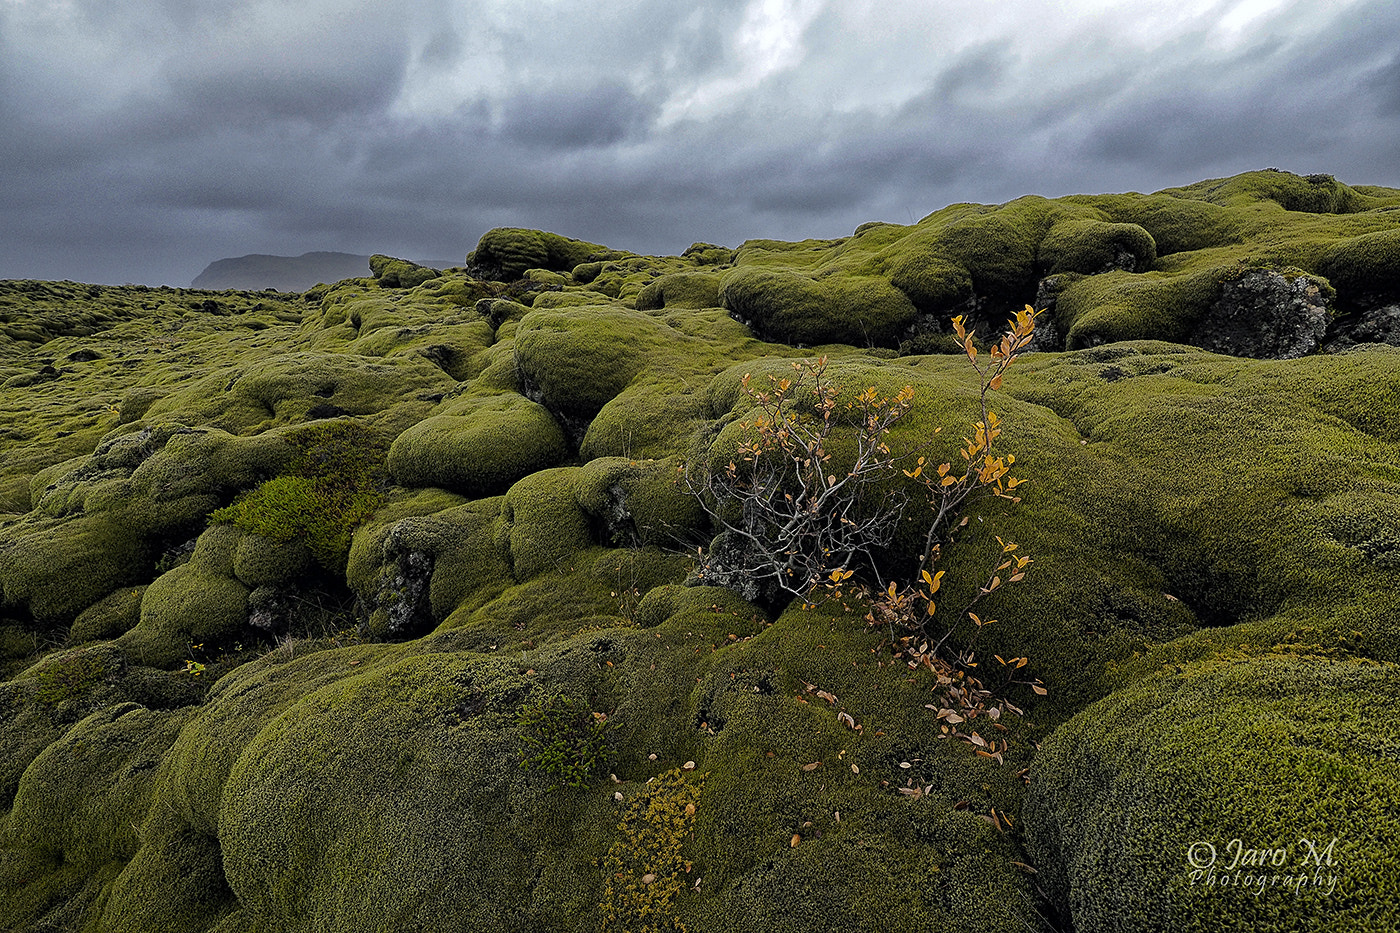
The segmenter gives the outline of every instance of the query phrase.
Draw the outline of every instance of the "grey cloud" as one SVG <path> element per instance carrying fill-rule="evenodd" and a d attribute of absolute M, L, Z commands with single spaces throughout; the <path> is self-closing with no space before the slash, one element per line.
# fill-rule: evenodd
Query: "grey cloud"
<path fill-rule="evenodd" d="M 131 4 L 90 3 L 83 28 L 136 44 L 158 67 L 102 108 L 70 112 L 72 65 L 22 56 L 0 5 L 0 138 L 0 275 L 185 284 L 211 259 L 254 252 L 295 255 L 314 249 L 461 257 L 491 225 L 534 226 L 642 252 L 677 252 L 692 242 L 840 236 L 866 220 L 910 221 L 953 201 L 999 201 L 1029 193 L 1155 189 L 1265 165 L 1333 173 L 1347 182 L 1400 185 L 1393 141 L 1400 135 L 1399 5 L 1358 3 L 1323 30 L 1295 36 L 1288 16 L 1309 12 L 1303 3 L 1261 23 L 1234 49 L 1210 45 L 1203 25 L 1127 55 L 1113 32 L 1132 4 L 1059 39 L 1039 33 L 1041 6 L 1024 3 L 1030 22 L 1015 35 L 931 21 L 929 37 L 890 36 L 890 46 L 845 33 L 834 2 L 807 28 L 804 59 L 718 100 L 711 115 L 662 122 L 663 103 L 744 72 L 735 42 L 746 0 L 695 3 L 679 11 L 669 0 L 639 0 L 620 21 L 574 6 L 545 23 L 533 9 L 435 0 L 399 22 L 360 0 L 312 0 L 295 6 L 133 0 Z M 400 96 L 416 73 L 429 75 L 442 106 L 414 112 Z M 891 1 L 879 11 L 921 18 L 929 8 Z M 857 89 L 890 90 L 880 101 L 864 101 Z"/>
<path fill-rule="evenodd" d="M 1382 114 L 1390 116 L 1400 116 L 1400 52 L 1390 62 L 1374 72 L 1366 83 L 1367 89 L 1375 95 L 1376 108 Z"/>
<path fill-rule="evenodd" d="M 602 83 L 586 88 L 526 92 L 503 102 L 501 132 L 507 140 L 527 146 L 555 149 L 589 148 L 616 144 L 639 134 L 656 115 L 656 106 L 640 98 L 630 89 L 618 83 Z"/>
<path fill-rule="evenodd" d="M 941 72 L 932 90 L 933 95 L 941 99 L 975 100 L 977 92 L 994 90 L 1003 86 L 1011 69 L 1013 55 L 1008 50 L 996 43 L 989 42 L 974 47 L 962 53 L 954 63 Z"/>

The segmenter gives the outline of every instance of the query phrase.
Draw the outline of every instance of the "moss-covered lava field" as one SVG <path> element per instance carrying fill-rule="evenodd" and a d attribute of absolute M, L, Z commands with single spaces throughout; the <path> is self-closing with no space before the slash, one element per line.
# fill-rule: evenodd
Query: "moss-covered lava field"
<path fill-rule="evenodd" d="M 640 256 L 534 229 L 490 230 L 460 267 L 437 271 L 378 255 L 365 276 L 293 294 L 0 281 L 0 930 L 274 933 L 388 931 L 1135 931 L 1390 931 L 1400 919 L 1400 191 L 1269 170 L 1158 192 L 951 205 L 911 225 L 867 223 L 843 239 L 691 246 L 682 256 Z M 1009 711 L 948 729 L 935 676 L 853 596 L 788 601 L 703 573 L 723 511 L 688 479 L 735 458 L 754 399 L 744 388 L 820 355 L 843 394 L 913 390 L 913 406 L 888 437 L 893 451 L 950 460 L 979 414 L 979 378 L 951 330 L 956 315 L 990 339 L 1026 304 L 1040 311 L 1034 342 L 990 397 L 1023 484 L 1018 501 L 978 499 L 943 554 L 938 628 L 988 670 L 1023 657 L 1027 682 L 1005 687 Z M 885 580 L 913 571 L 930 516 L 912 498 L 869 572 Z M 986 597 L 983 627 L 951 610 L 976 599 L 998 536 L 1034 559 L 1024 580 Z"/>

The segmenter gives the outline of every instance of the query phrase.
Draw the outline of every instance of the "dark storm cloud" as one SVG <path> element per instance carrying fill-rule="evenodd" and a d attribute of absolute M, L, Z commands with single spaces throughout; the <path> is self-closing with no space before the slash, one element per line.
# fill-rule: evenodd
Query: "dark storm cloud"
<path fill-rule="evenodd" d="M 1170 8 L 1148 3 L 921 2 L 836 0 L 623 0 L 607 10 L 543 0 L 429 0 L 404 10 L 368 0 L 197 2 L 186 0 L 8 0 L 0 9 L 0 276 L 187 283 L 211 259 L 254 252 L 296 254 L 317 248 L 459 259 L 491 225 L 535 226 L 643 252 L 674 252 L 697 240 L 735 244 L 749 237 L 838 237 L 866 220 L 911 221 L 950 202 L 1113 190 L 1152 190 L 1267 165 L 1332 173 L 1351 183 L 1400 185 L 1394 145 L 1400 132 L 1400 7 L 1386 2 L 1301 3 L 1276 0 L 1180 0 Z"/>

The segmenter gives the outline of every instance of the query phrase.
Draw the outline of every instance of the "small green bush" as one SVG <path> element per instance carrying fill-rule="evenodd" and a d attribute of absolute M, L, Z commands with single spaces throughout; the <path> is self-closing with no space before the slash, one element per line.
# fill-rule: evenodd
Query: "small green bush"
<path fill-rule="evenodd" d="M 326 569 L 339 572 L 343 568 L 353 530 L 375 510 L 382 499 L 378 486 L 383 477 L 384 446 L 354 421 L 336 421 L 290 438 L 297 452 L 286 474 L 269 479 L 231 505 L 215 511 L 210 518 L 278 542 L 302 539 L 318 562 Z"/>

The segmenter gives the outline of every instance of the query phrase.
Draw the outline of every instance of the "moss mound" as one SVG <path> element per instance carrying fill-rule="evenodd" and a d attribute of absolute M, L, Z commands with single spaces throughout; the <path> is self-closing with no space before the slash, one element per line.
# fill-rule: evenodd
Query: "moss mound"
<path fill-rule="evenodd" d="M 380 254 L 376 254 L 370 258 L 370 268 L 375 279 L 385 288 L 414 288 L 441 275 L 440 271 L 404 260 L 398 259 Z"/>
<path fill-rule="evenodd" d="M 1058 902 L 1067 905 L 1075 930 L 1235 930 L 1310 931 L 1337 926 L 1382 929 L 1400 917 L 1400 885 L 1385 814 L 1400 782 L 1400 769 L 1376 750 L 1396 742 L 1400 681 L 1393 666 L 1289 657 L 1204 662 L 1147 678 L 1082 712 L 1047 742 L 1035 764 L 1026 815 L 1029 849 Z"/>
<path fill-rule="evenodd" d="M 799 345 L 846 343 L 861 346 L 894 346 L 913 322 L 915 308 L 906 296 L 887 281 L 873 277 L 836 278 L 820 282 L 797 273 L 757 268 L 739 268 L 723 277 L 718 300 L 733 316 L 765 339 Z"/>
<path fill-rule="evenodd" d="M 597 254 L 613 254 L 607 247 L 543 231 L 517 228 L 495 228 L 484 234 L 479 241 L 475 250 L 468 258 L 468 264 L 486 271 L 491 278 L 510 280 L 521 278 L 528 270 L 537 269 L 559 272 L 568 272 Z"/>
<path fill-rule="evenodd" d="M 430 416 L 400 435 L 389 449 L 387 465 L 397 483 L 415 487 L 436 486 L 477 496 L 497 494 L 519 479 L 560 462 L 568 455 L 565 439 L 557 423 L 543 407 L 519 395 L 509 394 L 467 397 Z"/>

